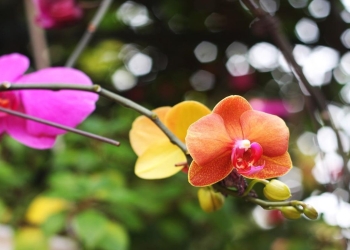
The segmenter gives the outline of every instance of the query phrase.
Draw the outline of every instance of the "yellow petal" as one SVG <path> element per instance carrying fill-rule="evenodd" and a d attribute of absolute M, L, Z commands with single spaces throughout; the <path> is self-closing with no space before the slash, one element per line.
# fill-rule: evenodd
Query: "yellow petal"
<path fill-rule="evenodd" d="M 193 123 L 202 117 L 211 113 L 210 109 L 209 109 L 204 105 L 198 102 L 194 101 L 184 101 L 174 106 L 166 115 L 165 120 L 165 124 L 181 141 L 185 142 L 185 138 L 187 133 L 188 127 Z"/>
<path fill-rule="evenodd" d="M 163 132 L 148 118 L 144 116 L 140 116 L 133 122 L 131 132 L 130 130 L 129 136 L 131 145 L 135 153 L 139 156 L 152 144 L 156 141 L 163 140 L 167 138 Z M 165 119 L 165 116 L 171 108 L 169 107 L 161 107 L 153 110 L 158 116 L 160 120 L 164 123 Z"/>
<path fill-rule="evenodd" d="M 64 210 L 68 208 L 69 204 L 66 200 L 58 198 L 53 198 L 47 197 L 39 196 L 33 200 L 28 209 L 26 215 L 26 220 L 32 224 L 35 225 L 39 225 L 43 223 L 50 216 L 56 213 Z"/>
<path fill-rule="evenodd" d="M 169 177 L 181 171 L 182 167 L 174 166 L 177 164 L 186 162 L 186 157 L 182 151 L 176 146 L 172 144 L 167 140 L 163 140 L 163 141 L 152 144 L 138 159 L 135 166 L 135 174 L 139 177 L 145 179 L 160 179 Z"/>

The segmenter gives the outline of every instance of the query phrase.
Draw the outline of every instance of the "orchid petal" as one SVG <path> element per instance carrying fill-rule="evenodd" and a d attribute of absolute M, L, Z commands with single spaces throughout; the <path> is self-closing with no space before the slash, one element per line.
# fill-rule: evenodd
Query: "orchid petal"
<path fill-rule="evenodd" d="M 243 113 L 240 120 L 244 136 L 244 138 L 250 140 L 250 141 L 259 143 L 263 149 L 263 154 L 267 156 L 278 156 L 284 154 L 288 148 L 289 132 L 288 128 L 283 120 L 277 116 L 254 110 L 250 110 Z"/>
<path fill-rule="evenodd" d="M 252 109 L 250 105 L 247 100 L 240 96 L 235 95 L 231 96 L 225 98 L 218 103 L 213 109 L 213 113 L 219 114 L 223 119 L 228 133 L 232 139 L 243 139 L 242 129 L 240 123 L 240 117 L 244 112 Z"/>
<path fill-rule="evenodd" d="M 210 109 L 198 102 L 192 101 L 185 101 L 178 104 L 171 108 L 171 109 L 167 114 L 165 118 L 165 124 L 180 140 L 184 142 L 189 126 L 200 118 L 211 113 Z"/>
<path fill-rule="evenodd" d="M 2 120 L 5 122 L 0 122 L 5 124 L 5 128 L 7 133 L 14 139 L 27 146 L 30 147 L 38 149 L 45 149 L 52 148 L 55 142 L 56 137 L 55 136 L 45 135 L 44 134 L 39 136 L 37 135 L 33 135 L 29 133 L 28 132 L 26 128 L 27 120 L 15 116 L 9 115 Z"/>
<path fill-rule="evenodd" d="M 244 177 L 252 179 L 268 179 L 277 177 L 285 175 L 292 167 L 292 162 L 290 156 L 288 152 L 285 152 L 285 153 L 279 156 L 275 157 L 270 157 L 263 155 L 260 160 L 259 163 L 260 164 L 266 163 L 263 169 L 257 172 L 249 173 L 241 173 Z"/>
<path fill-rule="evenodd" d="M 193 159 L 200 165 L 205 165 L 209 162 L 215 161 L 218 158 L 225 154 L 231 154 L 233 142 L 230 138 L 226 130 L 224 122 L 220 115 L 214 113 L 203 117 L 189 127 L 188 132 L 186 138 L 186 144 L 189 152 Z M 216 169 L 211 169 L 212 173 L 216 171 Z"/>
<path fill-rule="evenodd" d="M 155 125 L 153 121 L 145 116 L 139 116 L 133 123 L 129 134 L 130 140 L 131 145 L 135 153 L 139 156 L 143 154 L 147 149 L 151 145 L 156 141 L 166 140 L 167 138 L 165 134 Z M 164 123 L 166 114 L 168 113 L 171 108 L 169 107 L 161 107 L 152 111 L 156 113 L 160 121 Z"/>
<path fill-rule="evenodd" d="M 12 82 L 16 80 L 18 78 L 25 73 L 29 66 L 29 62 L 28 58 L 20 54 L 14 53 L 13 54 L 5 55 L 0 57 L 0 83 L 6 81 Z"/>
<path fill-rule="evenodd" d="M 169 177 L 177 173 L 182 170 L 182 167 L 174 166 L 177 164 L 182 163 L 187 161 L 186 157 L 182 151 L 177 146 L 172 144 L 169 140 L 153 143 L 138 159 L 135 166 L 135 174 L 141 178 L 146 179 L 160 179 Z"/>
<path fill-rule="evenodd" d="M 220 181 L 226 177 L 231 173 L 233 169 L 233 165 L 231 163 L 230 156 L 230 152 L 227 152 L 220 157 L 216 158 L 209 162 L 203 165 L 199 165 L 196 161 L 192 161 L 188 174 L 188 180 L 190 184 L 197 187 L 208 186 Z"/>
<path fill-rule="evenodd" d="M 6 118 L 4 117 L 0 117 L 0 135 L 5 132 L 6 132 L 6 126 L 5 121 L 6 123 Z"/>
<path fill-rule="evenodd" d="M 26 90 L 20 92 L 22 99 L 22 105 L 26 114 L 62 124 L 67 126 L 74 127 L 83 121 L 95 108 L 95 103 L 98 98 L 97 94 L 82 91 L 66 90 L 55 91 L 45 90 Z M 88 76 L 77 70 L 69 68 L 47 68 L 24 76 L 18 79 L 15 83 L 44 83 L 48 84 L 53 83 L 72 83 L 86 85 L 91 85 L 92 83 Z M 54 136 L 65 133 L 66 131 L 31 121 L 27 121 L 26 124 L 27 131 L 32 135 L 39 136 Z"/>

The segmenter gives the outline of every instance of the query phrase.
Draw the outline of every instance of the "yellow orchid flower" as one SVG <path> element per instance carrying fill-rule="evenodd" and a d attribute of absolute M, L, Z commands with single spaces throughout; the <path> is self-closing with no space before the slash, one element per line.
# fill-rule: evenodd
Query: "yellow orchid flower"
<path fill-rule="evenodd" d="M 160 179 L 169 177 L 182 170 L 183 167 L 175 165 L 187 162 L 186 157 L 179 147 L 171 143 L 167 136 L 148 118 L 145 116 L 140 116 L 134 121 L 129 135 L 131 145 L 134 151 L 138 156 L 135 167 L 135 174 L 139 177 L 145 179 Z M 187 130 L 190 125 L 202 117 L 211 113 L 211 112 L 207 107 L 200 103 L 195 101 L 184 101 L 172 107 L 161 107 L 153 110 L 168 129 L 183 142 L 185 143 L 185 138 L 187 134 Z"/>
<path fill-rule="evenodd" d="M 40 225 L 49 217 L 54 214 L 68 209 L 69 205 L 69 201 L 59 198 L 47 197 L 41 196 L 37 196 L 32 202 L 29 206 L 25 216 L 27 221 L 33 225 Z"/>

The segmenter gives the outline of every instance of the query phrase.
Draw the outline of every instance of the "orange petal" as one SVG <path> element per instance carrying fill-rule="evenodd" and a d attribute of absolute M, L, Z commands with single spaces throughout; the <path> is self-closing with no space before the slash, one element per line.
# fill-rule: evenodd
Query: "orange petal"
<path fill-rule="evenodd" d="M 135 153 L 139 156 L 152 144 L 156 141 L 165 140 L 167 137 L 150 119 L 145 116 L 141 116 L 136 118 L 132 125 L 132 128 L 129 134 L 130 142 L 133 149 Z M 153 110 L 158 116 L 160 120 L 164 123 L 166 114 L 168 113 L 171 108 L 169 107 L 161 107 Z"/>
<path fill-rule="evenodd" d="M 230 158 L 230 153 L 228 152 L 220 157 L 213 160 L 204 165 L 199 165 L 194 161 L 192 161 L 188 174 L 188 179 L 190 184 L 197 187 L 208 186 L 220 181 L 226 177 L 232 172 L 233 168 Z"/>
<path fill-rule="evenodd" d="M 282 119 L 277 116 L 254 110 L 250 110 L 242 114 L 241 119 L 241 124 L 244 136 L 244 138 L 249 140 L 252 142 L 258 142 L 262 146 L 263 150 L 263 154 L 269 156 L 278 156 L 283 154 L 287 151 L 288 147 L 289 135 L 289 130 L 285 123 Z"/>
<path fill-rule="evenodd" d="M 252 179 L 268 179 L 277 177 L 285 175 L 292 167 L 292 162 L 290 156 L 288 152 L 285 152 L 283 155 L 275 157 L 270 157 L 263 155 L 260 160 L 259 163 L 260 164 L 265 162 L 265 167 L 260 171 L 249 176 L 243 175 L 244 177 Z"/>
<path fill-rule="evenodd" d="M 151 145 L 138 159 L 135 166 L 135 174 L 141 178 L 146 179 L 157 179 L 166 178 L 171 176 L 177 173 L 182 170 L 182 167 L 175 166 L 175 164 L 182 163 L 187 161 L 186 157 L 182 151 L 178 147 L 174 145 L 168 140 L 157 142 Z"/>
<path fill-rule="evenodd" d="M 171 109 L 167 114 L 165 118 L 165 124 L 181 141 L 185 141 L 186 134 L 189 126 L 200 118 L 211 113 L 210 109 L 209 109 L 204 105 L 198 102 L 194 101 L 185 101 L 178 104 L 171 108 Z"/>
<path fill-rule="evenodd" d="M 232 141 L 227 132 L 225 127 L 224 122 L 220 115 L 216 114 L 210 114 L 204 117 L 203 117 L 189 127 L 186 138 L 186 145 L 189 152 L 192 157 L 198 164 L 203 165 L 215 160 L 228 152 L 231 153 L 233 141 Z"/>
<path fill-rule="evenodd" d="M 232 139 L 243 139 L 242 129 L 240 123 L 240 116 L 246 111 L 252 109 L 250 105 L 247 100 L 240 96 L 236 95 L 233 96 L 229 96 L 220 101 L 213 109 L 213 113 L 219 114 L 223 118 L 227 130 Z"/>

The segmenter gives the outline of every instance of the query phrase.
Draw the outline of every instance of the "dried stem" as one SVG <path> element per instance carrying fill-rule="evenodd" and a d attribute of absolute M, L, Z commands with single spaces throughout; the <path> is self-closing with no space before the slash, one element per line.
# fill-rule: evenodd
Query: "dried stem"
<path fill-rule="evenodd" d="M 114 0 L 103 0 L 99 7 L 99 8 L 96 13 L 92 20 L 89 24 L 84 34 L 73 52 L 67 61 L 65 66 L 69 67 L 73 67 L 82 52 L 91 39 L 95 32 L 103 17 L 107 11 L 113 1 Z"/>

